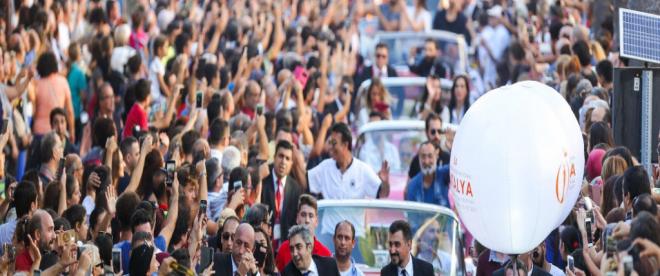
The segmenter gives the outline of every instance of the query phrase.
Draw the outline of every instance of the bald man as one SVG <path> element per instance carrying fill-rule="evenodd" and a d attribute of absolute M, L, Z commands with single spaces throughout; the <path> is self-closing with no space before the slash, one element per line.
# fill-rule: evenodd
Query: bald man
<path fill-rule="evenodd" d="M 254 250 L 255 234 L 254 230 L 250 224 L 242 223 L 237 227 L 233 240 L 233 245 L 231 254 L 221 253 L 216 253 L 214 257 L 214 270 L 217 276 L 230 276 L 237 275 L 244 276 L 249 274 L 252 275 L 259 275 L 255 260 L 253 254 Z"/>
<path fill-rule="evenodd" d="M 54 252 L 54 243 L 56 237 L 53 220 L 50 214 L 44 210 L 40 209 L 35 211 L 28 224 L 28 232 L 34 240 L 37 245 L 38 246 L 42 256 L 41 262 L 39 266 L 42 271 L 54 264 L 58 261 L 57 253 Z M 33 261 L 27 250 L 22 251 L 24 252 L 16 256 L 16 271 L 31 271 Z"/>

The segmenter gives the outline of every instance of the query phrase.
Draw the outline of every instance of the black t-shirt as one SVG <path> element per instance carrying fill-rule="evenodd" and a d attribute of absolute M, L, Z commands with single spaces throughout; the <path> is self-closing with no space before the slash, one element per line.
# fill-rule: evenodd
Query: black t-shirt
<path fill-rule="evenodd" d="M 452 22 L 447 21 L 446 16 L 446 10 L 442 10 L 437 12 L 433 21 L 432 25 L 434 30 L 442 30 L 464 35 L 467 44 L 471 44 L 471 37 L 469 32 L 467 28 L 467 17 L 463 13 L 459 12 L 455 20 Z"/>
<path fill-rule="evenodd" d="M 413 158 L 411 162 L 409 171 L 408 173 L 409 179 L 411 179 L 417 175 L 420 171 L 421 170 L 419 160 L 419 156 L 416 154 Z M 450 158 L 450 154 L 446 152 L 442 151 L 441 151 L 440 155 L 437 161 L 437 166 L 441 166 L 445 164 L 449 164 Z"/>
<path fill-rule="evenodd" d="M 40 264 L 40 270 L 43 271 L 49 268 L 54 265 L 59 261 L 59 257 L 55 251 L 51 251 L 45 252 L 41 251 L 42 258 Z"/>

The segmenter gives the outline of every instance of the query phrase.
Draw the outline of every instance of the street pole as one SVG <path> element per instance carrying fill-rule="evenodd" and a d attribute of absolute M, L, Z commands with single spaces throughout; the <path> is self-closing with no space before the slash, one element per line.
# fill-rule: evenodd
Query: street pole
<path fill-rule="evenodd" d="M 651 158 L 653 150 L 652 143 L 652 102 L 653 80 L 653 70 L 643 70 L 642 75 L 642 106 L 641 123 L 642 121 L 641 130 L 641 160 L 642 165 L 652 178 L 653 174 L 652 167 Z"/>

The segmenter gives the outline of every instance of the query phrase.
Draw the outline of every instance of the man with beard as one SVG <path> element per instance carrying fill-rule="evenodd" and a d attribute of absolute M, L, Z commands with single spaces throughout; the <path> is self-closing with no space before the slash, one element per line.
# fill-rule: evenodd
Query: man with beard
<path fill-rule="evenodd" d="M 351 256 L 351 253 L 355 245 L 355 229 L 352 223 L 346 220 L 345 220 L 338 223 L 335 229 L 333 240 L 335 248 L 335 259 L 341 275 L 352 276 L 360 276 L 364 275 L 363 272 L 357 269 Z"/>
<path fill-rule="evenodd" d="M 39 267 L 42 271 L 54 264 L 57 263 L 58 259 L 57 253 L 54 252 L 54 244 L 56 239 L 56 235 L 54 229 L 54 223 L 52 218 L 48 212 L 40 209 L 40 210 L 35 211 L 31 219 L 29 219 L 27 226 L 27 232 L 33 239 L 33 240 L 37 245 L 41 255 L 41 261 Z M 22 253 L 17 256 L 15 265 L 16 271 L 32 271 L 33 263 L 36 261 L 34 256 L 25 248 Z M 28 240 L 25 244 L 29 244 L 29 238 L 24 238 Z"/>
<path fill-rule="evenodd" d="M 411 255 L 412 239 L 412 232 L 409 224 L 403 220 L 397 220 L 392 223 L 389 228 L 389 250 L 391 262 L 381 270 L 381 276 L 403 276 L 426 275 L 434 275 L 433 266 L 427 262 L 416 258 Z"/>
<path fill-rule="evenodd" d="M 432 113 L 425 119 L 425 132 L 427 137 L 427 141 L 429 141 L 439 147 L 441 144 L 442 121 L 438 114 Z M 418 155 L 415 155 L 412 160 L 410 164 L 410 168 L 408 174 L 409 179 L 414 178 L 420 171 L 421 166 Z M 446 164 L 449 164 L 450 154 L 440 150 L 437 162 L 438 166 Z"/>
<path fill-rule="evenodd" d="M 546 250 L 545 241 L 542 241 L 532 252 L 532 260 L 534 265 L 540 268 L 544 271 L 549 273 L 553 276 L 563 276 L 566 274 L 562 270 L 547 261 L 546 256 Z"/>
<path fill-rule="evenodd" d="M 429 140 L 421 144 L 418 155 L 422 166 L 421 171 L 408 183 L 405 195 L 405 200 L 434 204 L 449 207 L 448 194 L 449 172 L 449 165 L 437 166 L 437 159 L 440 149 Z"/>
<path fill-rule="evenodd" d="M 443 66 L 436 66 L 436 59 L 438 56 L 438 51 L 436 42 L 433 39 L 429 38 L 425 40 L 424 47 L 424 58 L 415 64 L 415 56 L 417 47 L 411 48 L 411 54 L 409 58 L 408 64 L 410 71 L 422 77 L 426 77 L 432 74 L 442 77 L 446 76 L 445 75 L 445 70 Z"/>
<path fill-rule="evenodd" d="M 313 255 L 312 252 L 314 245 L 314 240 L 311 232 L 305 225 L 297 225 L 290 228 L 288 237 L 290 241 L 288 245 L 291 253 L 291 257 L 292 261 L 285 267 L 283 275 L 293 275 L 291 276 L 305 275 L 324 276 L 328 275 L 338 276 L 340 275 L 335 260 L 329 257 L 322 257 L 317 255 Z"/>

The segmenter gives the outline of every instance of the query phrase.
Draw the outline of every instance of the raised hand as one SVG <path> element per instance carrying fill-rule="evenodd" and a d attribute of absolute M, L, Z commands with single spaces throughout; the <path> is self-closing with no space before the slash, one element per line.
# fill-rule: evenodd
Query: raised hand
<path fill-rule="evenodd" d="M 150 135 L 148 135 L 144 138 L 143 143 L 141 149 L 141 154 L 147 154 L 152 150 L 153 146 L 153 137 Z"/>
<path fill-rule="evenodd" d="M 382 163 L 380 171 L 379 170 L 378 175 L 382 182 L 390 183 L 389 182 L 389 172 L 390 170 L 388 162 L 386 160 L 382 162 Z"/>
<path fill-rule="evenodd" d="M 90 184 L 96 189 L 100 187 L 100 178 L 96 172 L 91 172 L 88 178 L 88 183 Z"/>
<path fill-rule="evenodd" d="M 107 206 L 106 210 L 110 215 L 114 215 L 116 211 L 116 203 L 117 197 L 115 189 L 111 187 L 110 187 L 106 190 L 105 197 L 107 201 Z"/>
<path fill-rule="evenodd" d="M 37 269 L 42 257 L 38 246 L 36 242 L 33 238 L 31 234 L 28 234 L 28 238 L 30 243 L 29 246 L 28 251 L 33 261 L 33 263 L 37 264 Z"/>

